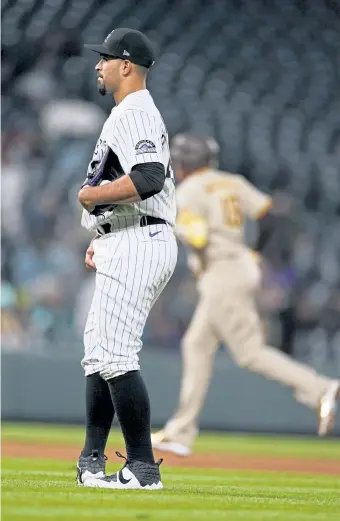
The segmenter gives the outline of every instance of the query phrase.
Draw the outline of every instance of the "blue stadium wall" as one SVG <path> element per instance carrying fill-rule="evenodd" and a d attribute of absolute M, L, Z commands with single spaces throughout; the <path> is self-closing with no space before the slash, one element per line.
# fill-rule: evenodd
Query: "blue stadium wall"
<path fill-rule="evenodd" d="M 246 431 L 276 433 L 293 433 L 314 434 L 316 426 L 315 413 L 302 405 L 296 403 L 290 391 L 275 383 L 236 367 L 222 350 L 216 358 L 214 377 L 210 387 L 201 419 L 201 428 L 231 431 Z M 2 420 L 16 420 L 73 423 L 84 423 L 84 376 L 78 358 L 46 355 L 39 355 L 3 352 L 2 357 Z M 178 398 L 181 366 L 178 353 L 166 352 L 147 348 L 142 354 L 141 360 L 142 370 L 149 389 L 152 406 L 152 422 L 154 427 L 163 425 L 176 406 Z M 337 377 L 331 366 L 317 368 L 330 376 Z M 335 433 L 340 436 L 340 418 L 338 416 Z"/>

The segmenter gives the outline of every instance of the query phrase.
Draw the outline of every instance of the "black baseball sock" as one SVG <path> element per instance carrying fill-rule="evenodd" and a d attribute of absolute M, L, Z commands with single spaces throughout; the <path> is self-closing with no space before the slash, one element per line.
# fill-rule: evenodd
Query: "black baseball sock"
<path fill-rule="evenodd" d="M 109 387 L 112 399 L 125 441 L 126 446 L 127 456 L 130 461 L 135 460 L 144 461 L 154 463 L 154 458 L 151 443 L 150 410 L 150 405 L 148 393 L 146 387 L 139 371 L 131 371 L 123 375 L 108 380 Z"/>
<path fill-rule="evenodd" d="M 93 450 L 97 450 L 100 454 L 104 454 L 106 444 L 110 430 L 114 415 L 114 409 L 108 385 L 106 381 L 102 379 L 98 372 L 86 377 L 86 438 L 84 447 L 82 451 L 82 456 L 87 456 L 91 454 Z"/>

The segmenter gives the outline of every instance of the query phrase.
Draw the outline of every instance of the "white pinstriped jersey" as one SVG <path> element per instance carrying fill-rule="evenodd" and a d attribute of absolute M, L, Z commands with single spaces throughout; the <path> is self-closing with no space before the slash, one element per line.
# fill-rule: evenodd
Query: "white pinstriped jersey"
<path fill-rule="evenodd" d="M 146 215 L 162 218 L 171 225 L 175 226 L 176 210 L 174 175 L 171 167 L 168 134 L 163 120 L 148 90 L 144 89 L 130 94 L 124 98 L 120 104 L 113 108 L 110 115 L 104 124 L 101 134 L 97 142 L 92 159 L 88 168 L 87 174 L 88 176 L 108 153 L 114 169 L 122 174 L 129 174 L 135 165 L 148 162 L 159 162 L 164 165 L 166 173 L 164 186 L 161 192 L 143 201 L 127 204 L 111 205 L 104 207 L 94 215 L 84 209 L 81 223 L 87 230 L 95 230 L 99 225 L 109 222 L 115 225 L 115 220 L 123 216 Z"/>

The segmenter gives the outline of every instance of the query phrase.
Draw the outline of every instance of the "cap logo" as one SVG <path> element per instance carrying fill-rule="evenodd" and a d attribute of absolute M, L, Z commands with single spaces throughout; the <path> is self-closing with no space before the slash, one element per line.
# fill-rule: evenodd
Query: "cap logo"
<path fill-rule="evenodd" d="M 130 56 L 130 53 L 128 51 L 124 50 L 123 52 L 123 56 Z"/>

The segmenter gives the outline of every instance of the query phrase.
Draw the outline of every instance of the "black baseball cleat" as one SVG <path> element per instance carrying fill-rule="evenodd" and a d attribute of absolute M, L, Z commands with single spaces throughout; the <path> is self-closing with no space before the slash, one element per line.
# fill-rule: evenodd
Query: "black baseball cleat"
<path fill-rule="evenodd" d="M 107 458 L 105 455 L 101 455 L 97 450 L 93 450 L 90 456 L 86 456 L 80 455 L 77 466 L 77 481 L 78 485 L 84 485 L 88 479 L 101 478 L 105 477 L 105 465 Z"/>
<path fill-rule="evenodd" d="M 117 456 L 126 460 L 125 464 L 122 469 L 112 475 L 104 477 L 95 477 L 87 478 L 84 484 L 85 487 L 89 487 L 113 489 L 131 489 L 154 490 L 158 490 L 163 488 L 160 474 L 159 467 L 163 460 L 161 459 L 155 463 L 151 463 L 140 461 L 130 461 L 118 452 L 116 452 Z"/>

